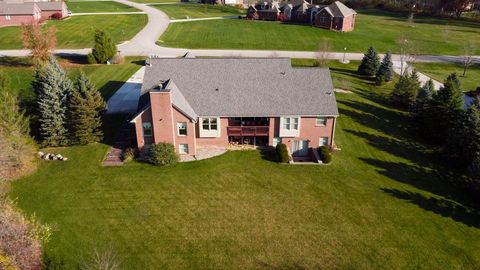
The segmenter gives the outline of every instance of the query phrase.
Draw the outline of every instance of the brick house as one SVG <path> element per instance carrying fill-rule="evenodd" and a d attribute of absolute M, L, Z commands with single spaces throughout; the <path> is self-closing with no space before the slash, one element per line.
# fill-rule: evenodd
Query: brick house
<path fill-rule="evenodd" d="M 246 59 L 224 58 L 205 59 L 185 58 L 152 58 L 146 68 L 137 112 L 131 121 L 135 128 L 137 146 L 142 153 L 151 144 L 163 142 L 172 143 L 179 154 L 195 156 L 200 149 L 225 149 L 230 143 L 263 146 L 274 146 L 281 142 L 286 144 L 292 156 L 306 156 L 311 154 L 311 149 L 323 145 L 333 147 L 335 126 L 338 111 L 329 68 L 292 68 L 290 59 L 274 58 L 256 58 Z"/>
<path fill-rule="evenodd" d="M 346 32 L 353 31 L 354 29 L 356 16 L 357 14 L 353 9 L 349 8 L 339 1 L 336 1 L 328 6 L 314 13 L 313 17 L 314 19 L 313 24 L 317 27 L 326 28 L 337 31 Z"/>
<path fill-rule="evenodd" d="M 68 10 L 66 5 L 64 1 L 48 2 L 38 2 L 18 0 L 9 0 L 7 1 L 0 1 L 0 26 L 18 25 L 25 24 L 39 23 L 43 21 L 51 18 L 53 14 L 57 13 L 61 15 L 60 19 L 68 16 Z"/>
<path fill-rule="evenodd" d="M 272 1 L 270 2 L 262 2 L 261 4 L 253 5 L 252 5 L 247 8 L 247 12 L 246 15 L 247 19 L 262 20 L 269 20 L 273 21 L 278 19 L 281 12 L 281 10 L 278 2 L 276 1 Z"/>

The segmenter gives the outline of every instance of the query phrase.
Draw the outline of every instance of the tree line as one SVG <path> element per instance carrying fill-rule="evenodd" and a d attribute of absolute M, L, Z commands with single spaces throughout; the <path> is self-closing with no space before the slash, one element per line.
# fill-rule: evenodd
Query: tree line
<path fill-rule="evenodd" d="M 459 184 L 475 192 L 480 192 L 480 102 L 477 97 L 467 109 L 464 100 L 464 95 L 458 75 L 454 72 L 446 78 L 442 87 L 436 91 L 432 80 L 427 81 L 424 85 L 420 84 L 418 73 L 407 68 L 400 76 L 394 87 L 390 97 L 392 102 L 408 110 L 412 119 L 420 132 L 421 136 L 437 147 L 442 155 L 448 160 L 466 171 L 468 178 Z M 370 47 L 364 56 L 358 68 L 359 73 L 368 76 L 375 76 L 377 85 L 392 80 L 393 76 L 393 66 L 390 53 L 387 53 L 381 62 L 379 57 L 374 48 Z"/>

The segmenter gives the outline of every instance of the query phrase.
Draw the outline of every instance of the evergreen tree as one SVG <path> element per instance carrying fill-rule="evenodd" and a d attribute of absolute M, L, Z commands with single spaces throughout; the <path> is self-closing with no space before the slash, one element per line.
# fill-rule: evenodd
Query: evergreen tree
<path fill-rule="evenodd" d="M 428 129 L 427 135 L 439 143 L 445 143 L 449 129 L 455 124 L 463 110 L 463 95 L 458 77 L 454 72 L 453 74 L 449 75 L 445 82 L 443 87 L 434 95 L 431 104 L 430 116 L 426 128 Z"/>
<path fill-rule="evenodd" d="M 419 120 L 423 119 L 428 110 L 432 99 L 433 93 L 435 91 L 433 82 L 431 79 L 425 83 L 419 91 L 416 97 L 414 105 L 412 108 L 412 112 L 414 117 Z"/>
<path fill-rule="evenodd" d="M 34 73 L 34 80 L 32 83 L 33 89 L 37 96 L 36 104 L 40 126 L 40 134 L 43 140 L 43 144 L 49 146 L 62 146 L 68 144 L 67 113 L 68 100 L 73 87 L 65 72 L 58 63 L 54 57 L 51 57 L 45 65 L 37 67 Z"/>
<path fill-rule="evenodd" d="M 380 64 L 380 59 L 376 51 L 373 47 L 369 47 L 368 51 L 365 53 L 361 63 L 358 68 L 358 72 L 363 75 L 371 76 L 375 76 L 379 68 Z"/>
<path fill-rule="evenodd" d="M 400 105 L 409 107 L 413 105 L 415 101 L 415 98 L 420 87 L 420 83 L 416 71 L 414 71 L 410 74 L 406 74 L 400 77 L 400 81 L 396 84 L 392 94 L 392 100 L 396 103 Z"/>
<path fill-rule="evenodd" d="M 449 135 L 447 141 L 447 149 L 449 155 L 457 159 L 462 164 L 466 166 L 471 166 L 476 159 L 480 158 L 480 104 L 477 98 L 474 103 L 474 104 L 465 111 L 460 113 L 459 121 L 455 122 L 451 129 L 449 131 Z"/>
<path fill-rule="evenodd" d="M 70 99 L 69 107 L 70 109 L 70 124 L 71 126 L 73 139 L 75 143 L 84 144 L 95 142 L 99 142 L 103 136 L 101 129 L 102 121 L 102 113 L 105 109 L 106 105 L 99 91 L 96 90 L 93 84 L 83 72 L 81 72 L 74 85 L 74 91 Z"/>
<path fill-rule="evenodd" d="M 91 53 L 87 57 L 90 63 L 94 61 L 97 63 L 105 63 L 115 55 L 117 51 L 117 47 L 116 46 L 109 35 L 105 32 L 100 30 L 96 30 L 94 36 L 94 46 Z"/>
<path fill-rule="evenodd" d="M 2 86 L 0 93 L 0 152 L 0 181 L 4 179 L 10 179 L 31 171 L 35 168 L 34 156 L 36 149 L 35 143 L 29 135 L 29 119 L 19 107 L 17 97 L 6 91 L 8 86 Z"/>
<path fill-rule="evenodd" d="M 384 82 L 388 82 L 392 80 L 393 78 L 393 65 L 391 53 L 389 50 L 384 57 L 376 74 L 376 78 L 377 84 L 381 85 Z"/>

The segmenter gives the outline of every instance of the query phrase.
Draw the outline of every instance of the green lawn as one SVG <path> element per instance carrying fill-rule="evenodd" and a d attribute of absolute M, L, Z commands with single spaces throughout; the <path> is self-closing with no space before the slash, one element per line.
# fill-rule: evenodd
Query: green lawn
<path fill-rule="evenodd" d="M 107 99 L 135 72 L 140 68 L 141 60 L 145 58 L 137 57 L 127 57 L 123 64 L 115 65 L 91 65 L 67 64 L 66 61 L 59 60 L 67 71 L 70 77 L 75 77 L 81 70 L 85 72 L 94 83 L 105 99 Z M 25 102 L 30 103 L 34 101 L 34 96 L 31 88 L 31 84 L 34 68 L 30 64 L 30 63 L 22 58 L 0 58 L 0 72 L 4 74 L 10 79 L 11 91 L 19 95 L 22 101 Z M 24 66 L 18 66 L 19 62 Z"/>
<path fill-rule="evenodd" d="M 474 90 L 478 87 L 480 87 L 480 64 L 474 65 L 470 67 L 467 70 L 465 77 L 461 75 L 463 75 L 463 66 L 460 64 L 438 63 L 415 63 L 415 67 L 420 71 L 438 81 L 443 83 L 447 76 L 454 72 L 458 74 L 461 81 L 463 90 L 466 91 L 470 91 Z"/>
<path fill-rule="evenodd" d="M 333 51 L 342 51 L 346 47 L 348 52 L 365 52 L 368 46 L 373 45 L 381 52 L 385 52 L 390 48 L 394 53 L 398 51 L 397 41 L 402 34 L 413 40 L 418 54 L 438 54 L 461 55 L 463 48 L 462 40 L 470 40 L 480 48 L 480 23 L 475 23 L 451 19 L 437 19 L 426 17 L 418 17 L 413 25 L 406 22 L 406 16 L 373 10 L 359 10 L 355 31 L 348 33 L 340 33 L 304 25 L 283 24 L 276 22 L 237 20 L 238 19 L 225 20 L 185 22 L 172 24 L 160 39 L 160 44 L 173 47 L 192 48 L 208 48 L 255 49 L 302 50 L 315 51 L 323 38 L 330 40 Z"/>
<path fill-rule="evenodd" d="M 66 20 L 58 21 L 47 21 L 46 26 L 55 26 L 57 29 L 57 48 L 88 48 L 93 46 L 93 35 L 95 30 L 98 29 L 108 32 L 117 44 L 130 39 L 142 29 L 147 22 L 147 16 L 140 14 L 138 15 L 97 15 L 72 17 Z M 17 26 L 0 28 L 0 49 L 18 49 L 22 48 L 21 35 L 21 27 Z"/>
<path fill-rule="evenodd" d="M 181 1 L 179 0 L 132 0 L 132 2 L 143 3 L 178 3 Z M 193 1 L 191 2 L 195 2 L 197 1 Z"/>
<path fill-rule="evenodd" d="M 231 152 L 213 159 L 161 168 L 135 162 L 116 168 L 103 168 L 100 164 L 109 146 L 103 144 L 55 149 L 69 158 L 67 162 L 42 162 L 37 174 L 13 182 L 10 196 L 18 202 L 18 206 L 55 229 L 48 249 L 64 258 L 68 269 L 72 269 L 84 258 L 88 258 L 94 249 L 112 249 L 124 269 L 479 269 L 480 262 L 480 212 L 468 197 L 445 182 L 460 176 L 438 161 L 438 156 L 416 140 L 412 127 L 404 112 L 389 107 L 385 101 L 392 85 L 379 88 L 355 74 L 357 63 L 346 65 L 331 63 L 335 85 L 354 92 L 350 94 L 337 94 L 340 115 L 336 132 L 336 142 L 342 150 L 335 153 L 333 163 L 327 166 L 280 165 L 269 160 L 269 156 L 256 151 Z"/>
<path fill-rule="evenodd" d="M 137 12 L 141 10 L 116 2 L 110 1 L 99 1 L 97 2 L 69 2 L 68 9 L 74 13 L 80 13 L 101 12 Z"/>
<path fill-rule="evenodd" d="M 165 12 L 169 17 L 171 19 L 201 18 L 210 17 L 235 16 L 241 15 L 245 14 L 244 10 L 238 8 L 226 6 L 217 5 L 197 4 L 174 4 L 170 5 L 151 5 L 154 7 Z"/>

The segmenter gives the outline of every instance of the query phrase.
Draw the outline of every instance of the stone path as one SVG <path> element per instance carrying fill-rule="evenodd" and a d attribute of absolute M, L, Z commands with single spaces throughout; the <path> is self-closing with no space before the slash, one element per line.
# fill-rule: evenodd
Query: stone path
<path fill-rule="evenodd" d="M 142 84 L 145 71 L 145 67 L 142 67 L 125 82 L 114 94 L 107 102 L 107 114 L 132 113 L 136 112 Z"/>
<path fill-rule="evenodd" d="M 113 143 L 103 162 L 103 166 L 123 166 L 123 158 L 122 160 L 123 153 L 127 148 L 131 146 L 131 142 L 134 135 L 133 130 L 128 121 L 126 120 L 116 135 Z"/>
<path fill-rule="evenodd" d="M 181 155 L 179 159 L 183 162 L 188 162 L 193 161 L 206 159 L 221 155 L 228 151 L 226 150 L 228 149 L 218 148 L 205 148 L 201 149 L 197 149 L 197 154 L 195 157 L 188 155 Z"/>

